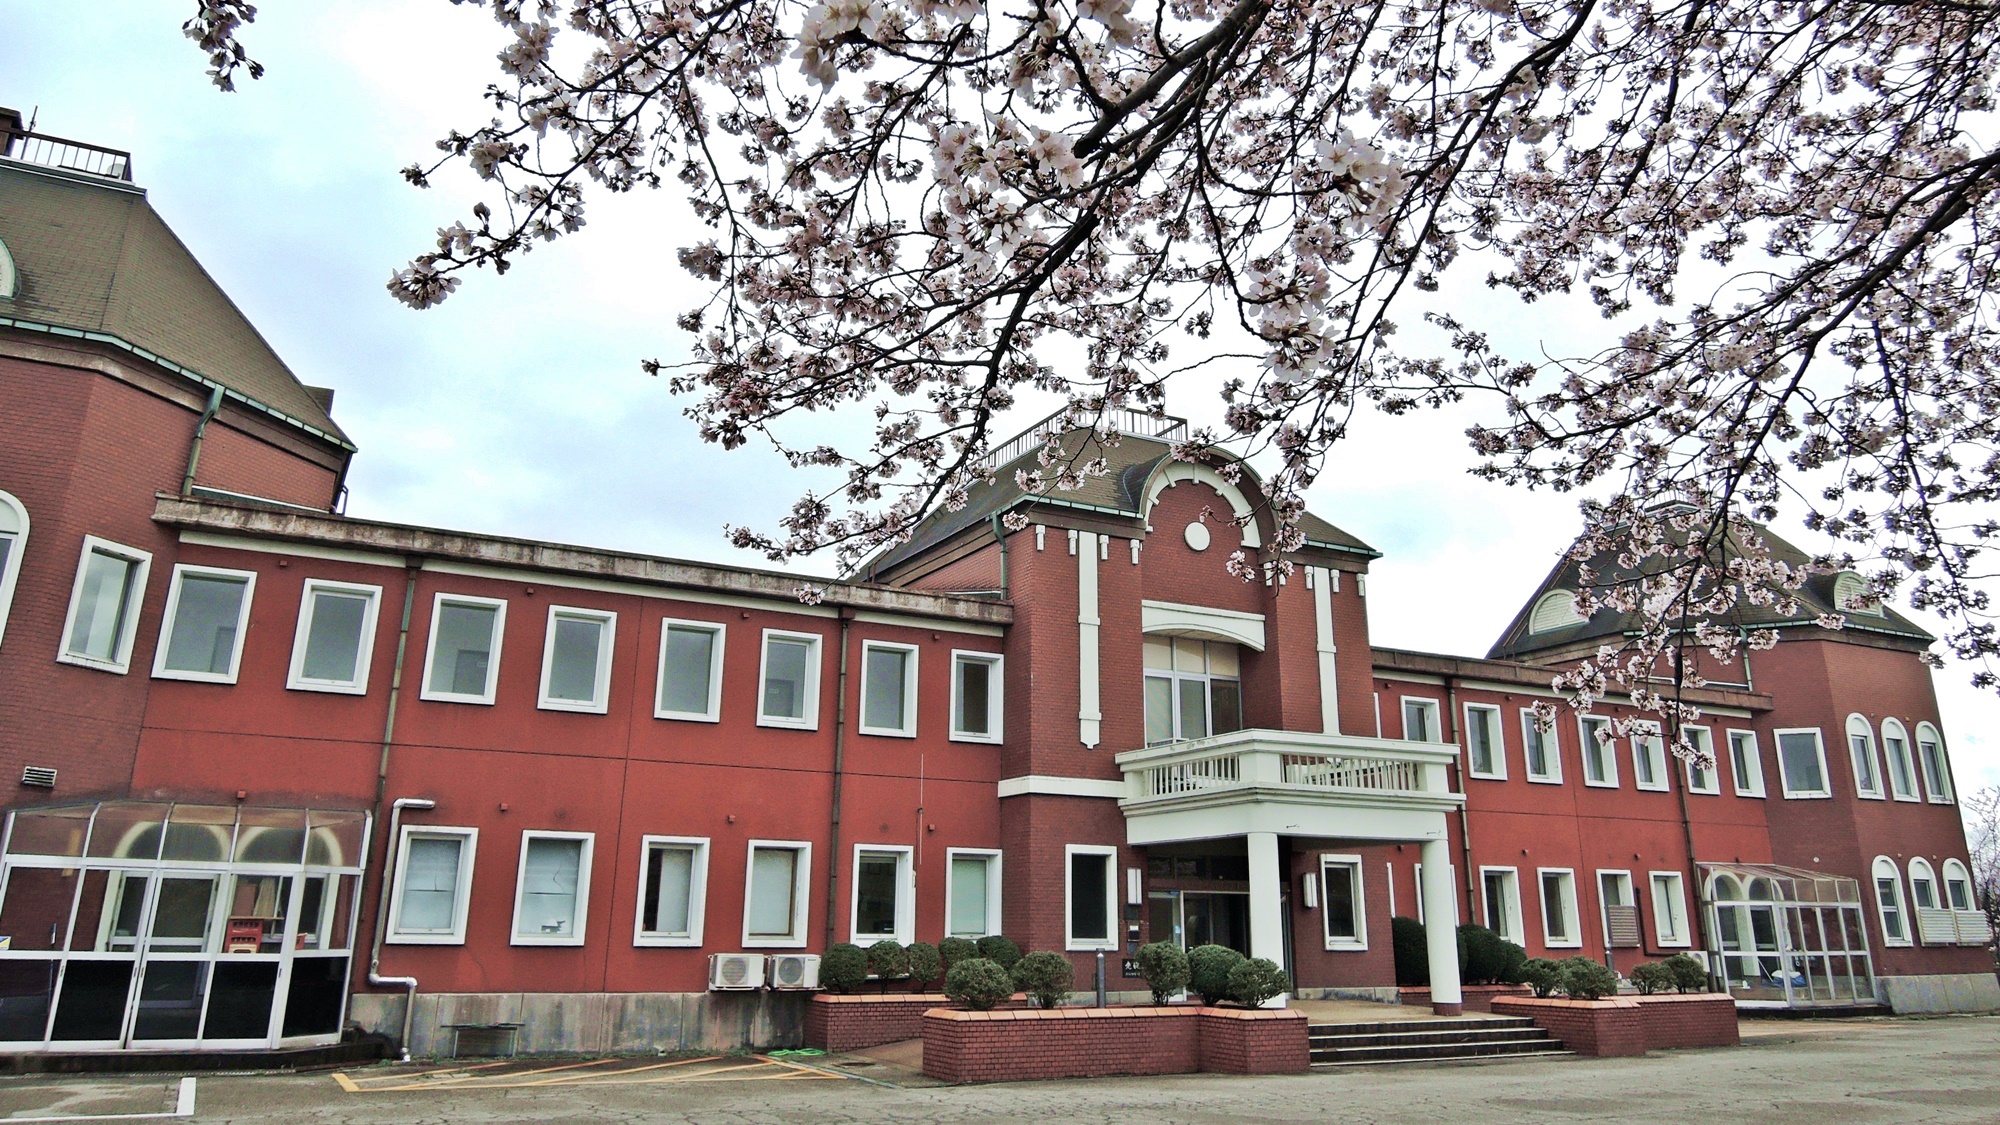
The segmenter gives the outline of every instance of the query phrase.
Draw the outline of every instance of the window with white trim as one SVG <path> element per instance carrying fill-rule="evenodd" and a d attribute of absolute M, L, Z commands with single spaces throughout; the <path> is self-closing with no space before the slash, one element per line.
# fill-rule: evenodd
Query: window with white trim
<path fill-rule="evenodd" d="M 1465 750 L 1469 771 L 1476 778 L 1505 779 L 1507 775 L 1504 741 L 1501 734 L 1500 711 L 1497 707 L 1475 704 L 1466 704 L 1464 709 L 1465 717 Z"/>
<path fill-rule="evenodd" d="M 862 675 L 859 731 L 864 734 L 904 737 L 914 737 L 916 732 L 918 669 L 918 649 L 913 645 L 867 640 L 862 643 Z"/>
<path fill-rule="evenodd" d="M 1882 738 L 1885 754 L 1887 775 L 1892 796 L 1897 800 L 1916 801 L 1921 800 L 1915 767 L 1910 754 L 1907 734 L 1900 721 L 1894 718 L 1885 718 L 1882 723 Z"/>
<path fill-rule="evenodd" d="M 707 837 L 643 836 L 634 945 L 653 947 L 699 947 L 702 942 L 710 842 Z"/>
<path fill-rule="evenodd" d="M 1563 780 L 1558 740 L 1553 726 L 1545 730 L 1540 726 L 1532 709 L 1525 708 L 1520 712 L 1522 724 L 1525 768 L 1530 782 L 1559 784 Z"/>
<path fill-rule="evenodd" d="M 0 641 L 4 641 L 5 630 L 30 528 L 30 521 L 25 506 L 13 495 L 0 490 Z M 0 247 L 0 257 L 4 257 L 4 249 Z"/>
<path fill-rule="evenodd" d="M 999 933 L 1001 923 L 1002 853 L 996 850 L 974 849 L 947 849 L 947 904 L 945 936 L 974 939 Z"/>
<path fill-rule="evenodd" d="M 1720 794 L 1720 773 L 1711 732 L 1708 727 L 1682 727 L 1681 736 L 1689 753 L 1685 774 L 1687 790 L 1691 793 L 1715 795 Z"/>
<path fill-rule="evenodd" d="M 1072 951 L 1115 951 L 1118 947 L 1116 929 L 1116 847 L 1067 844 L 1065 852 L 1066 876 L 1065 899 L 1065 949 Z"/>
<path fill-rule="evenodd" d="M 1401 701 L 1402 707 L 1404 741 L 1437 742 L 1442 740 L 1442 730 L 1439 718 L 1439 704 L 1434 700 L 1421 698 L 1403 697 Z"/>
<path fill-rule="evenodd" d="M 513 945 L 572 946 L 584 944 L 594 834 L 573 832 L 523 831 L 511 941 Z"/>
<path fill-rule="evenodd" d="M 139 613 L 150 568 L 151 553 L 86 535 L 63 630 L 63 645 L 57 660 L 123 675 L 128 672 Z"/>
<path fill-rule="evenodd" d="M 912 873 L 912 847 L 892 845 L 857 845 L 854 852 L 849 940 L 864 947 L 880 940 L 893 940 L 905 945 L 914 940 L 914 883 Z"/>
<path fill-rule="evenodd" d="M 1582 943 L 1576 890 L 1573 869 L 1537 869 L 1545 948 L 1580 948 Z"/>
<path fill-rule="evenodd" d="M 807 842 L 750 840 L 745 900 L 743 945 L 747 948 L 804 948 L 809 911 L 808 884 L 811 845 Z"/>
<path fill-rule="evenodd" d="M 1958 860 L 1953 858 L 1944 860 L 1942 867 L 1942 875 L 1945 891 L 1945 903 L 1948 908 L 1957 911 L 1969 911 L 1975 909 L 1968 869 Z"/>
<path fill-rule="evenodd" d="M 1643 945 L 1643 936 L 1640 932 L 1640 919 L 1634 894 L 1632 875 L 1629 871 L 1598 869 L 1601 934 L 1605 948 L 1635 948 Z"/>
<path fill-rule="evenodd" d="M 1003 661 L 1000 654 L 971 651 L 953 650 L 952 657 L 950 740 L 995 743 L 1002 742 L 1002 683 Z"/>
<path fill-rule="evenodd" d="M 1510 867 L 1482 867 L 1480 871 L 1482 892 L 1483 921 L 1485 926 L 1506 940 L 1525 945 L 1517 868 Z"/>
<path fill-rule="evenodd" d="M 1846 730 L 1852 772 L 1857 796 L 1862 798 L 1881 799 L 1885 796 L 1878 767 L 1873 727 L 1863 715 L 1853 714 L 1847 719 Z"/>
<path fill-rule="evenodd" d="M 1584 781 L 1586 785 L 1598 787 L 1616 787 L 1618 783 L 1615 755 L 1611 734 L 1612 726 L 1610 719 L 1596 716 L 1582 716 L 1579 720 Z"/>
<path fill-rule="evenodd" d="M 1756 733 L 1748 730 L 1730 730 L 1727 734 L 1735 793 L 1739 796 L 1762 798 L 1766 795 L 1760 750 Z"/>
<path fill-rule="evenodd" d="M 821 638 L 817 635 L 766 629 L 764 633 L 760 675 L 758 725 L 817 730 L 820 651 Z"/>
<path fill-rule="evenodd" d="M 1670 788 L 1670 784 L 1663 738 L 1657 726 L 1646 725 L 1635 728 L 1630 740 L 1635 770 L 1635 787 L 1640 790 L 1664 791 Z"/>
<path fill-rule="evenodd" d="M 1817 728 L 1795 728 L 1776 731 L 1783 796 L 1789 799 L 1809 799 L 1830 797 L 1821 731 Z"/>
<path fill-rule="evenodd" d="M 395 885 L 386 941 L 393 944 L 464 944 L 478 829 L 467 827 L 403 826 L 401 832 L 395 870 Z"/>
<path fill-rule="evenodd" d="M 663 619 L 655 714 L 657 718 L 713 722 L 719 722 L 723 661 L 726 645 L 726 625 L 718 623 L 669 619 Z"/>
<path fill-rule="evenodd" d="M 288 689 L 365 695 L 371 661 L 373 640 L 382 590 L 380 586 L 342 583 L 310 578 L 304 582 L 287 684 Z"/>
<path fill-rule="evenodd" d="M 179 563 L 173 568 L 153 670 L 154 678 L 221 683 L 236 683 L 256 577 L 255 573 Z"/>
<path fill-rule="evenodd" d="M 1936 728 L 1927 722 L 1919 722 L 1916 733 L 1917 755 L 1931 803 L 1951 804 L 1955 799 L 1950 769 L 1941 738 Z"/>
<path fill-rule="evenodd" d="M 1901 873 L 1894 861 L 1886 856 L 1878 856 L 1872 863 L 1872 873 L 1879 916 L 1885 944 L 1893 946 L 1909 946 L 1911 941 L 1901 887 Z"/>
<path fill-rule="evenodd" d="M 539 709 L 604 714 L 607 710 L 616 626 L 615 612 L 550 605 L 547 623 L 538 702 Z"/>
<path fill-rule="evenodd" d="M 1354 951 L 1368 949 L 1361 856 L 1355 855 L 1322 855 L 1320 876 L 1322 881 L 1321 908 L 1326 949 L 1336 951 Z"/>
<path fill-rule="evenodd" d="M 1930 910 L 1938 908 L 1940 903 L 1935 876 L 1927 860 L 1914 856 L 1909 862 L 1909 875 L 1912 905 L 1917 910 Z"/>
<path fill-rule="evenodd" d="M 1684 881 L 1681 872 L 1650 872 L 1650 877 L 1656 944 L 1662 947 L 1689 947 L 1692 941 L 1688 920 Z"/>
<path fill-rule="evenodd" d="M 426 700 L 492 705 L 494 701 L 507 605 L 505 600 L 441 593 L 434 598 L 430 637 L 421 697 Z"/>
<path fill-rule="evenodd" d="M 1147 745 L 1233 732 L 1242 728 L 1240 654 L 1237 645 L 1179 637 L 1146 637 L 1143 643 L 1144 699 Z"/>

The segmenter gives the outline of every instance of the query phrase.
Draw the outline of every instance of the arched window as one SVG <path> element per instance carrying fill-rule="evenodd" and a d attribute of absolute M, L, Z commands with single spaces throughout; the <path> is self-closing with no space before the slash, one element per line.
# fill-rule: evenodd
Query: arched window
<path fill-rule="evenodd" d="M 25 507 L 11 494 L 0 490 L 0 640 L 4 640 L 5 630 L 29 530 L 29 519 Z"/>
<path fill-rule="evenodd" d="M 1938 894 L 1935 875 L 1928 861 L 1920 857 L 1915 857 L 1909 861 L 1909 873 L 1912 901 L 1915 909 L 1919 911 L 1938 908 L 1940 901 Z"/>
<path fill-rule="evenodd" d="M 1969 911 L 1974 909 L 1970 875 L 1965 865 L 1955 858 L 1945 860 L 1942 867 L 1946 906 L 1955 911 Z"/>
<path fill-rule="evenodd" d="M 1951 803 L 1954 799 L 1950 768 L 1940 733 L 1929 722 L 1919 722 L 1916 733 L 1917 757 L 1931 801 L 1938 803 Z M 0 601 L 0 612 L 4 612 L 4 601 Z"/>
<path fill-rule="evenodd" d="M 1872 871 L 1879 914 L 1885 945 L 1908 946 L 1911 942 L 1901 887 L 1901 874 L 1893 860 L 1884 856 L 1874 859 Z"/>
<path fill-rule="evenodd" d="M 1861 714 L 1852 714 L 1847 721 L 1847 738 L 1857 797 L 1880 799 L 1884 796 L 1880 770 L 1878 766 L 1874 734 L 1871 723 Z"/>
<path fill-rule="evenodd" d="M 11 255 L 4 242 L 0 242 L 0 299 L 14 299 L 18 290 L 18 271 Z"/>
<path fill-rule="evenodd" d="M 1859 575 L 1851 571 L 1841 573 L 1835 578 L 1834 595 L 1836 607 L 1840 612 L 1866 614 L 1879 617 L 1885 615 L 1881 601 L 1870 592 L 1867 582 Z"/>
<path fill-rule="evenodd" d="M 1882 725 L 1882 737 L 1887 777 L 1891 794 L 1898 800 L 1919 800 L 1916 775 L 1906 731 L 1900 721 L 1892 717 L 1884 719 Z"/>
<path fill-rule="evenodd" d="M 1577 608 L 1575 594 L 1567 589 L 1556 589 L 1545 594 L 1537 601 L 1531 614 L 1528 627 L 1530 633 L 1542 633 L 1581 623 L 1587 620 Z"/>
<path fill-rule="evenodd" d="M 1740 901 L 1743 897 L 1742 887 L 1734 877 L 1726 874 L 1720 874 L 1715 877 L 1712 887 L 1712 897 L 1714 901 L 1723 902 Z"/>

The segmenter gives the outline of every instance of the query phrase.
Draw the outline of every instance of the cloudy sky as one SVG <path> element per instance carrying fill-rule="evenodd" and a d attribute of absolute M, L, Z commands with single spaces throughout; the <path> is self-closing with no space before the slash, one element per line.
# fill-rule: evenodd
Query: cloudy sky
<path fill-rule="evenodd" d="M 642 357 L 677 358 L 684 344 L 672 318 L 700 297 L 672 253 L 698 226 L 672 190 L 593 201 L 585 232 L 530 254 L 503 280 L 481 273 L 439 309 L 411 313 L 387 297 L 385 280 L 474 199 L 463 179 L 445 177 L 429 192 L 405 186 L 396 170 L 433 156 L 437 136 L 484 120 L 477 95 L 493 77 L 497 30 L 484 12 L 435 0 L 270 0 L 245 38 L 269 73 L 228 96 L 209 86 L 197 48 L 178 33 L 192 2 L 96 0 L 87 5 L 18 5 L 0 25 L 0 104 L 38 113 L 41 131 L 132 150 L 136 177 L 160 212 L 305 382 L 337 388 L 336 416 L 362 449 L 351 477 L 351 514 L 759 566 L 763 561 L 725 546 L 720 529 L 730 521 L 770 529 L 802 486 L 775 456 L 759 449 L 725 453 L 699 442 L 679 403 L 638 369 Z M 1505 489 L 1467 476 L 1466 410 L 1408 418 L 1368 417 L 1314 489 L 1312 508 L 1385 552 L 1370 582 L 1373 634 L 1379 644 L 1482 655 L 1576 528 L 1574 499 Z M 1474 286 L 1445 293 L 1454 311 L 1482 322 L 1516 352 L 1578 353 L 1604 329 L 1587 310 L 1554 302 L 1527 307 Z M 1965 684 L 1970 670 L 1950 665 L 1937 679 L 1961 787 L 2000 783 L 2000 701 Z M 1218 413 L 1206 390 L 1190 388 L 1169 407 L 1200 422 Z"/>

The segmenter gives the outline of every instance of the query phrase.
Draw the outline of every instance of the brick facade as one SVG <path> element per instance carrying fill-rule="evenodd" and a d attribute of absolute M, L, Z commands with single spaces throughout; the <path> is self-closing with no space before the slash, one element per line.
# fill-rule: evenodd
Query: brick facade
<path fill-rule="evenodd" d="M 1162 1008 L 1061 1009 L 978 1012 L 938 1009 L 923 1015 L 924 1074 L 951 1083 L 1208 1072 L 1244 1074 L 1302 1072 L 1308 1067 L 1309 1045 L 1306 1016 L 1296 1011 L 1242 1011 L 1177 1006 Z"/>

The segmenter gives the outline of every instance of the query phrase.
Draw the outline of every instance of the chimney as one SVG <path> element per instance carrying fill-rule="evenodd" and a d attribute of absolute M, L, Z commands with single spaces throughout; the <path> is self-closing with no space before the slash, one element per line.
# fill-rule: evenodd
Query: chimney
<path fill-rule="evenodd" d="M 0 156 L 11 155 L 15 137 L 26 132 L 22 117 L 18 111 L 10 108 L 0 107 Z"/>

